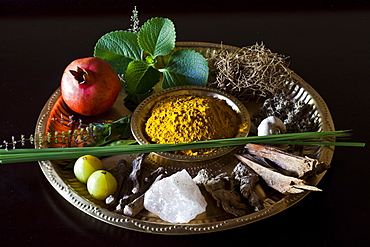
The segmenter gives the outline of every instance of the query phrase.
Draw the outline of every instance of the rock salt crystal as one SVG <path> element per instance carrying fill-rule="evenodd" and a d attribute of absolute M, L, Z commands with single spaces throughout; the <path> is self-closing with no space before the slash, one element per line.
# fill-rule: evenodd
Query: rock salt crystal
<path fill-rule="evenodd" d="M 207 203 L 199 188 L 192 179 L 186 170 L 182 170 L 153 184 L 149 190 L 145 193 L 144 200 L 144 207 L 149 211 L 157 215 L 163 220 L 173 223 L 187 223 L 201 213 L 205 212 Z"/>

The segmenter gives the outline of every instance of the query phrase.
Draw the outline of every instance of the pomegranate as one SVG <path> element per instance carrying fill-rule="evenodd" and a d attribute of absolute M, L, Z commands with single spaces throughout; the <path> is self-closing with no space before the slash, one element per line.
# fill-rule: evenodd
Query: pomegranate
<path fill-rule="evenodd" d="M 86 116 L 96 116 L 108 111 L 113 105 L 117 98 L 120 88 L 120 81 L 118 76 L 114 69 L 105 61 L 96 57 L 85 57 L 87 58 L 76 59 L 67 66 L 63 74 L 61 81 L 61 93 L 63 99 L 69 108 L 79 114 Z"/>

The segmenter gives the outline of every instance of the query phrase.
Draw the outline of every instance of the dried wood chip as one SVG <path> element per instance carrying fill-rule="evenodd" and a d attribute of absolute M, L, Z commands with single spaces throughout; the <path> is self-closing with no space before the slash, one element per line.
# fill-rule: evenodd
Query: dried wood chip
<path fill-rule="evenodd" d="M 280 173 L 265 167 L 250 159 L 244 156 L 240 155 L 236 155 L 238 159 L 251 168 L 262 178 L 263 178 L 267 185 L 283 194 L 295 194 L 305 192 L 303 190 L 322 191 L 316 187 L 305 184 L 305 181 L 301 179 L 289 176 L 284 175 Z"/>
<path fill-rule="evenodd" d="M 303 157 L 291 154 L 284 151 L 280 149 L 270 146 L 266 146 L 255 144 L 247 144 L 246 148 L 249 153 L 253 155 L 262 157 L 270 160 L 283 169 L 294 174 L 299 177 L 309 174 L 318 174 L 322 172 L 330 167 L 323 162 L 320 162 L 319 160 L 307 157 Z"/>

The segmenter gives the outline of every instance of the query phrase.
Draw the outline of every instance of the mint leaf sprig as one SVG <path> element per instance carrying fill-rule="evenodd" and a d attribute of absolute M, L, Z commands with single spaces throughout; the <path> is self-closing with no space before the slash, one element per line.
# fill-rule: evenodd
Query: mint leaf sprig
<path fill-rule="evenodd" d="M 116 31 L 105 34 L 97 42 L 94 49 L 94 56 L 104 59 L 111 64 L 118 74 L 122 74 L 128 94 L 128 99 L 138 104 L 153 91 L 153 87 L 157 85 L 160 89 L 164 89 L 176 86 L 191 85 L 205 86 L 207 84 L 209 69 L 206 59 L 199 53 L 191 49 L 179 48 L 175 48 L 176 36 L 174 23 L 170 19 L 166 18 L 155 17 L 145 22 L 138 32 L 122 31 Z"/>

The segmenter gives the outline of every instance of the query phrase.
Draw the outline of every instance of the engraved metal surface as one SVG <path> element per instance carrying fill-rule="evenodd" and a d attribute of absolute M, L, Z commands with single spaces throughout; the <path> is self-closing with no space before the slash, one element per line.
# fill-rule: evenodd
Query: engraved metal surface
<path fill-rule="evenodd" d="M 54 161 L 40 161 L 39 165 L 45 176 L 53 187 L 69 202 L 80 210 L 97 219 L 115 226 L 137 231 L 159 234 L 175 235 L 196 234 L 219 231 L 238 227 L 258 221 L 278 213 L 288 208 L 298 202 L 306 196 L 308 192 L 292 195 L 282 196 L 272 192 L 266 195 L 271 202 L 270 206 L 260 211 L 251 213 L 241 217 L 233 217 L 217 207 L 214 202 L 210 202 L 206 212 L 199 215 L 188 224 L 173 224 L 163 221 L 156 216 L 144 210 L 138 215 L 133 218 L 120 215 L 108 210 L 103 202 L 93 199 L 86 190 L 86 186 L 78 181 L 73 174 L 72 170 L 65 169 Z M 292 97 L 313 105 L 316 112 L 312 117 L 319 118 L 321 131 L 334 131 L 334 125 L 329 110 L 324 101 L 312 87 L 297 75 L 293 73 L 295 81 L 291 86 Z M 66 126 L 61 125 L 58 121 L 51 121 L 51 119 L 61 116 L 70 116 L 74 114 L 65 104 L 61 98 L 59 88 L 51 96 L 40 113 L 35 130 L 35 136 L 49 132 L 68 130 Z M 147 174 L 158 166 L 164 165 L 172 172 L 186 168 L 192 176 L 201 168 L 205 167 L 211 169 L 214 174 L 231 170 L 237 161 L 226 154 L 216 162 L 209 161 L 195 162 L 190 168 L 188 164 L 176 164 L 172 163 L 166 164 L 162 159 L 158 159 L 156 155 L 149 155 L 145 161 L 143 175 Z M 112 109 L 107 113 L 97 118 L 83 118 L 84 122 L 115 119 L 132 113 L 124 107 L 123 102 L 124 95 L 121 94 Z M 206 57 L 221 46 L 216 44 L 197 42 L 179 42 L 176 46 L 193 48 L 199 51 Z M 308 154 L 330 165 L 334 151 L 331 146 L 307 150 Z M 105 166 L 113 166 L 117 160 L 123 158 L 130 160 L 135 157 L 127 155 L 120 157 L 111 157 L 105 160 Z M 307 182 L 311 185 L 317 185 L 325 173 L 311 178 Z M 256 109 L 256 104 L 248 101 L 245 105 L 251 115 Z M 52 144 L 47 145 L 35 142 L 35 148 L 42 148 L 59 147 Z M 222 47 L 232 50 L 239 49 L 235 47 L 222 45 Z"/>

